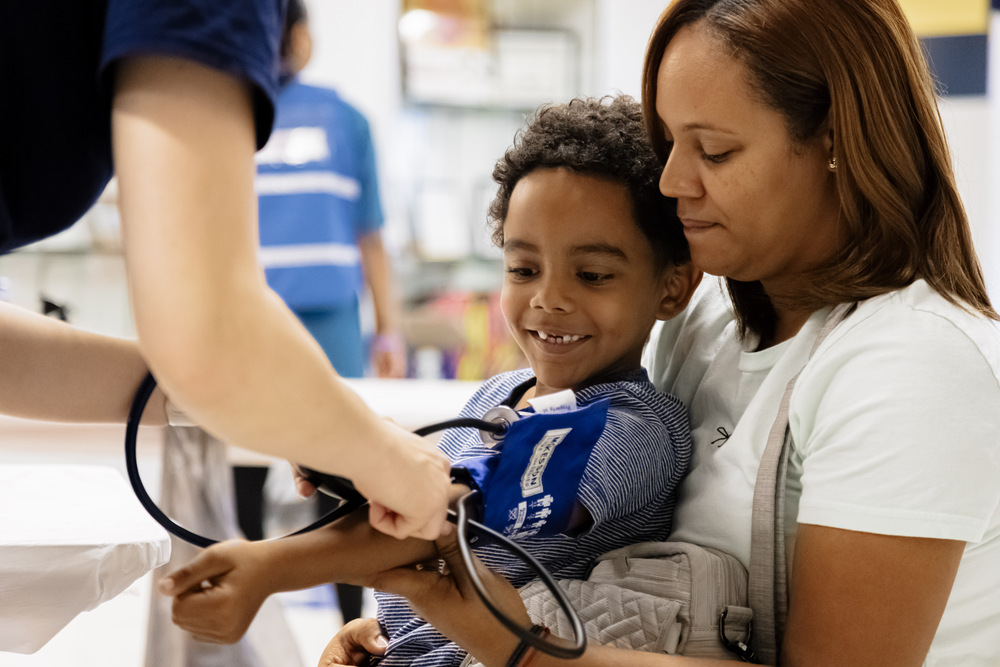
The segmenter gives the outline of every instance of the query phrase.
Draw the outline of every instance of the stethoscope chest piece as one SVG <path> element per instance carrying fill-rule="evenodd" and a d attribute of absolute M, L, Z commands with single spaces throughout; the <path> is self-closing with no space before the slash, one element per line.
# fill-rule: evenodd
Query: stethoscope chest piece
<path fill-rule="evenodd" d="M 485 413 L 482 419 L 483 421 L 502 426 L 502 430 L 496 428 L 496 431 L 480 429 L 480 433 L 483 443 L 487 446 L 492 448 L 504 439 L 511 425 L 519 419 L 520 415 L 513 409 L 505 405 L 499 405 L 492 408 Z"/>

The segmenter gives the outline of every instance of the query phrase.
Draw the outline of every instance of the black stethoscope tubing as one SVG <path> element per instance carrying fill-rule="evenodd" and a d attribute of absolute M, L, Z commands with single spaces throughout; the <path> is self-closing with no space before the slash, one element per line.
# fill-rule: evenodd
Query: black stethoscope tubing
<path fill-rule="evenodd" d="M 467 502 L 479 492 L 472 491 L 459 498 L 456 511 L 448 510 L 448 520 L 456 524 L 459 550 L 473 586 L 483 603 L 501 623 L 524 643 L 558 658 L 572 659 L 582 655 L 586 647 L 586 637 L 581 620 L 562 589 L 539 561 L 519 545 L 492 529 L 468 517 Z M 493 603 L 475 566 L 474 556 L 469 545 L 468 532 L 470 527 L 477 538 L 488 537 L 503 544 L 525 562 L 536 573 L 556 599 L 558 605 L 570 621 L 574 637 L 573 643 L 567 645 L 550 641 L 522 626 L 507 616 Z M 137 436 L 142 414 L 156 385 L 155 377 L 148 373 L 135 393 L 126 424 L 125 447 L 126 468 L 130 483 L 140 503 L 153 518 L 170 533 L 192 544 L 203 548 L 214 545 L 217 541 L 195 533 L 174 522 L 153 501 L 144 486 L 139 473 L 137 459 Z M 344 502 L 316 521 L 286 536 L 299 535 L 329 524 L 366 505 L 368 500 L 351 488 L 340 494 Z M 423 427 L 414 431 L 415 435 L 424 436 L 447 428 L 472 427 L 501 436 L 510 425 L 471 418 L 456 418 Z"/>

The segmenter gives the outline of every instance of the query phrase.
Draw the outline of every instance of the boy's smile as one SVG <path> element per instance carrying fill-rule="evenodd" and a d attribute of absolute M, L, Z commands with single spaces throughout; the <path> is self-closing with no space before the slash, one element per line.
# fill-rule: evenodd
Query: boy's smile
<path fill-rule="evenodd" d="M 624 184 L 562 168 L 543 168 L 530 172 L 519 180 L 513 191 L 503 229 L 505 274 L 501 303 L 511 333 L 529 361 L 537 377 L 536 396 L 578 386 L 606 375 L 639 367 L 641 351 L 655 318 L 664 316 L 662 305 L 668 294 L 667 282 L 672 270 L 658 268 L 651 245 L 634 221 L 631 201 Z"/>

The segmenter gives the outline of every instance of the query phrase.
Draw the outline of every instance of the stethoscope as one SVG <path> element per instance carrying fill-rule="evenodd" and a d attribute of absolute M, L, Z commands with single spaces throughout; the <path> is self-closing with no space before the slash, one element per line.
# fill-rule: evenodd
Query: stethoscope
<path fill-rule="evenodd" d="M 559 658 L 573 659 L 582 655 L 586 647 L 586 636 L 579 616 L 561 588 L 541 563 L 523 548 L 503 535 L 471 518 L 469 504 L 480 492 L 471 491 L 459 499 L 454 510 L 448 510 L 448 520 L 455 524 L 460 553 L 473 586 L 483 603 L 496 618 L 523 643 Z M 477 571 L 470 544 L 487 539 L 501 543 L 525 562 L 538 575 L 572 625 L 573 640 L 571 644 L 553 642 L 522 626 L 507 616 L 493 603 Z M 135 394 L 126 424 L 125 447 L 126 467 L 130 483 L 139 501 L 149 514 L 171 534 L 198 547 L 208 547 L 218 541 L 190 531 L 172 520 L 155 504 L 142 483 L 137 464 L 137 437 L 141 416 L 156 385 L 153 375 L 148 373 Z M 332 523 L 367 504 L 368 500 L 356 490 L 350 480 L 330 474 L 308 471 L 308 479 L 319 491 L 342 500 L 341 504 L 316 521 L 286 536 L 299 535 Z M 413 431 L 417 436 L 424 436 L 447 428 L 466 427 L 478 428 L 485 442 L 500 443 L 518 416 L 517 412 L 507 406 L 499 406 L 487 412 L 483 419 L 457 418 L 429 425 Z"/>

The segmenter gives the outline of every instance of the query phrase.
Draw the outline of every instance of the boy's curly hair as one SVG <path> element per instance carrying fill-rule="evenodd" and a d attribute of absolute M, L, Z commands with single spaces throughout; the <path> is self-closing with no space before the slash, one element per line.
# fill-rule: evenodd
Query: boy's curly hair
<path fill-rule="evenodd" d="M 689 248 L 681 224 L 676 215 L 676 201 L 661 194 L 658 185 L 662 167 L 646 135 L 640 104 L 628 95 L 598 98 L 576 98 L 567 103 L 541 107 L 515 137 L 514 143 L 496 163 L 492 176 L 499 188 L 488 209 L 488 221 L 494 245 L 503 248 L 503 229 L 512 193 L 519 180 L 536 169 L 565 167 L 581 173 L 606 179 L 626 185 L 631 199 L 634 219 L 652 246 L 656 259 L 662 266 L 683 264 L 690 260 Z"/>

